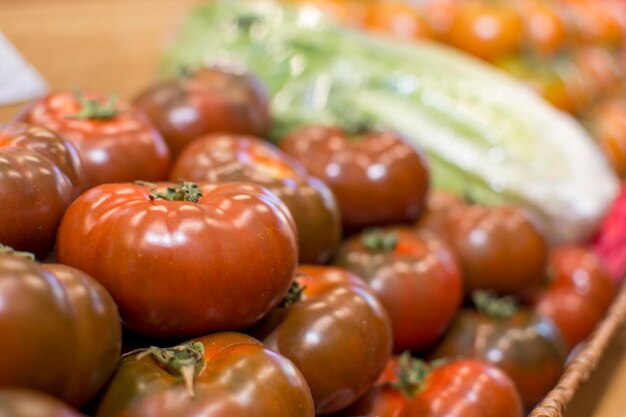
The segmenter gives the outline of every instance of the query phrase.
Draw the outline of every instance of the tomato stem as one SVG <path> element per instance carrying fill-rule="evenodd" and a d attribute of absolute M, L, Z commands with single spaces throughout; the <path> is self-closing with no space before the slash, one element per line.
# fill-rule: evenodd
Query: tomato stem
<path fill-rule="evenodd" d="M 362 236 L 361 243 L 367 250 L 377 252 L 382 251 L 386 252 L 393 251 L 396 247 L 398 243 L 398 236 L 396 232 L 386 233 L 380 229 L 376 228 L 365 231 Z"/>
<path fill-rule="evenodd" d="M 301 286 L 295 279 L 291 285 L 287 293 L 279 306 L 282 307 L 289 307 L 295 304 L 301 300 L 303 293 L 307 286 Z"/>
<path fill-rule="evenodd" d="M 23 252 L 14 250 L 12 247 L 0 243 L 0 254 L 4 254 L 11 255 L 19 257 L 30 260 L 35 260 L 35 255 L 29 252 Z"/>
<path fill-rule="evenodd" d="M 167 188 L 166 192 L 161 192 L 153 190 L 149 196 L 151 200 L 162 199 L 168 201 L 180 201 L 197 203 L 202 196 L 203 195 L 200 189 L 195 183 L 187 182 L 182 182 L 179 185 Z"/>
<path fill-rule="evenodd" d="M 187 392 L 191 398 L 195 398 L 194 379 L 204 368 L 204 345 L 199 342 L 190 342 L 170 348 L 165 348 L 151 347 L 139 355 L 150 355 L 168 372 L 175 376 L 182 377 Z"/>
<path fill-rule="evenodd" d="M 110 95 L 106 103 L 101 103 L 96 100 L 87 99 L 81 91 L 77 89 L 75 95 L 81 106 L 79 112 L 73 115 L 66 117 L 70 119 L 87 120 L 108 120 L 116 118 L 120 112 L 116 109 L 117 97 L 115 94 Z"/>
<path fill-rule="evenodd" d="M 399 365 L 394 371 L 398 379 L 397 381 L 390 382 L 389 386 L 398 391 L 408 398 L 413 398 L 424 389 L 426 377 L 431 373 L 432 367 L 422 360 L 412 358 L 410 352 L 406 351 L 400 356 Z"/>
<path fill-rule="evenodd" d="M 477 309 L 482 313 L 493 318 L 505 320 L 511 318 L 519 309 L 516 298 L 512 296 L 498 298 L 496 294 L 492 292 L 483 290 L 477 290 L 472 293 L 472 299 Z"/>

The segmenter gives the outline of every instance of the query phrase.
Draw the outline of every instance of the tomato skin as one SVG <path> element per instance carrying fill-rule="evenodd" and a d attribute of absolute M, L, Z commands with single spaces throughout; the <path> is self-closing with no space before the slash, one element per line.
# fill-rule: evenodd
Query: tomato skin
<path fill-rule="evenodd" d="M 320 179 L 330 187 L 338 201 L 345 232 L 355 232 L 367 227 L 380 225 L 415 221 L 423 208 L 429 184 L 429 174 L 426 162 L 419 151 L 396 133 L 369 133 L 351 141 L 344 131 L 335 127 L 315 126 L 304 126 L 292 132 L 278 144 L 282 150 L 303 164 L 310 174 Z"/>
<path fill-rule="evenodd" d="M 448 235 L 450 219 L 455 211 L 459 209 L 463 209 L 466 205 L 464 201 L 456 195 L 445 191 L 437 190 L 432 190 L 427 197 L 426 207 L 423 214 L 417 221 L 416 226 L 420 229 L 428 230 L 444 238 Z"/>
<path fill-rule="evenodd" d="M 67 266 L 54 264 L 41 264 L 12 254 L 0 253 L 0 303 L 3 307 L 0 316 L 0 332 L 3 336 L 0 345 L 0 386 L 20 387 L 43 391 L 76 406 L 83 406 L 96 395 L 114 371 L 121 349 L 121 325 L 117 308 L 112 298 L 98 282 L 84 273 Z"/>
<path fill-rule="evenodd" d="M 389 250 L 367 248 L 364 244 L 368 231 L 349 239 L 342 245 L 334 262 L 335 265 L 346 269 L 365 280 L 385 307 L 392 320 L 395 352 L 424 350 L 441 337 L 459 309 L 463 299 L 463 284 L 457 261 L 453 253 L 445 243 L 433 235 L 406 227 L 388 227 L 376 231 L 382 236 L 396 236 L 398 240 L 395 248 Z"/>
<path fill-rule="evenodd" d="M 251 331 L 262 339 L 265 345 L 289 358 L 303 374 L 311 390 L 315 404 L 316 415 L 327 415 L 344 408 L 353 402 L 375 383 L 384 368 L 391 353 L 392 338 L 390 321 L 382 305 L 375 297 L 370 288 L 357 277 L 342 269 L 318 266 L 300 266 L 296 280 L 304 289 L 302 300 L 290 306 L 277 309 Z"/>
<path fill-rule="evenodd" d="M 18 123 L 4 125 L 0 123 L 0 193 L 3 197 L 0 206 L 0 242 L 19 250 L 32 252 L 43 258 L 53 246 L 57 229 L 65 210 L 70 204 L 88 185 L 83 165 L 74 146 L 54 133 L 44 128 Z"/>
<path fill-rule="evenodd" d="M 542 235 L 521 209 L 509 206 L 495 207 L 473 205 L 454 212 L 454 216 L 450 220 L 450 230 L 448 241 L 455 252 L 461 264 L 465 281 L 465 286 L 468 293 L 478 289 L 494 290 L 500 294 L 513 294 L 518 293 L 540 281 L 547 261 L 547 243 Z"/>
<path fill-rule="evenodd" d="M 96 417 L 167 417 L 171 416 L 184 417 L 263 417 L 267 416 L 284 417 L 314 417 L 313 403 L 310 392 L 302 375 L 289 360 L 265 347 L 258 341 L 251 337 L 235 333 L 220 333 L 195 339 L 205 348 L 203 360 L 204 367 L 194 378 L 195 397 L 191 398 L 180 377 L 165 370 L 151 355 L 143 356 L 139 353 L 132 354 L 121 360 L 116 374 L 98 409 Z"/>
<path fill-rule="evenodd" d="M 266 191 L 251 184 L 223 184 L 201 197 L 198 202 L 151 200 L 149 187 L 130 184 L 114 184 L 97 187 L 84 194 L 71 205 L 62 221 L 57 240 L 57 254 L 59 261 L 90 273 L 108 288 L 119 306 L 123 321 L 132 330 L 143 335 L 157 337 L 190 337 L 211 332 L 246 328 L 256 322 L 281 300 L 289 288 L 296 267 L 297 246 L 293 220 L 276 198 L 268 198 Z"/>
<path fill-rule="evenodd" d="M 165 81 L 155 85 L 139 95 L 134 101 L 137 106 L 143 109 L 163 136 L 174 156 L 178 156 L 184 148 L 198 137 L 211 133 L 232 133 L 250 135 L 263 137 L 269 133 L 271 122 L 268 97 L 261 83 L 251 74 L 216 68 L 201 68 L 189 76 Z"/>
<path fill-rule="evenodd" d="M 426 21 L 415 7 L 404 2 L 392 1 L 387 1 L 383 2 L 374 2 L 368 4 L 365 25 L 367 29 L 387 34 L 403 39 L 428 39 L 433 38 L 433 32 Z"/>
<path fill-rule="evenodd" d="M 548 2 L 540 1 L 532 1 L 525 5 L 523 12 L 525 24 L 526 39 L 532 49 L 544 55 L 549 55 L 558 52 L 564 45 L 567 39 L 567 29 L 564 21 L 554 6 Z"/>
<path fill-rule="evenodd" d="M 297 225 L 299 238 L 299 261 L 306 263 L 324 263 L 329 261 L 341 240 L 341 220 L 336 200 L 331 190 L 320 181 L 313 177 L 307 176 L 303 167 L 269 143 L 255 137 L 226 134 L 212 134 L 199 139 L 187 147 L 177 160 L 170 176 L 172 180 L 207 181 L 215 183 L 224 183 L 234 181 L 243 181 L 255 183 L 268 189 L 281 199 L 291 212 Z"/>
<path fill-rule="evenodd" d="M 552 280 L 546 290 L 540 294 L 536 309 L 538 313 L 549 317 L 557 326 L 570 349 L 580 343 L 591 333 L 595 326 L 605 315 L 615 296 L 615 288 L 609 275 L 604 270 L 598 257 L 593 252 L 582 247 L 571 246 L 556 249 L 550 254 L 549 268 L 551 272 Z"/>
<path fill-rule="evenodd" d="M 557 328 L 552 321 L 527 310 L 521 310 L 509 319 L 492 318 L 476 311 L 467 309 L 461 312 L 451 326 L 449 331 L 433 354 L 433 358 L 447 358 L 468 357 L 486 361 L 500 368 L 515 382 L 526 408 L 531 408 L 553 388 L 561 376 L 566 357 L 566 348 Z"/>
<path fill-rule="evenodd" d="M 170 166 L 170 154 L 163 139 L 150 123 L 142 112 L 130 104 L 123 101 L 116 101 L 115 108 L 118 112 L 117 116 L 106 120 L 88 119 L 78 119 L 74 117 L 81 111 L 82 104 L 74 92 L 56 92 L 29 105 L 19 117 L 20 120 L 49 128 L 74 144 L 78 150 L 84 163 L 87 175 L 92 185 L 140 180 L 147 181 L 157 181 L 165 179 Z M 104 93 L 94 91 L 84 91 L 84 98 L 104 104 L 110 100 Z"/>
<path fill-rule="evenodd" d="M 591 115 L 592 130 L 600 145 L 604 153 L 617 175 L 623 178 L 626 177 L 626 102 L 619 99 L 612 99 L 600 104 Z"/>
<path fill-rule="evenodd" d="M 7 417 L 85 417 L 77 411 L 73 410 L 68 406 L 57 400 L 42 393 L 35 391 L 16 389 L 0 389 L 0 416 Z"/>

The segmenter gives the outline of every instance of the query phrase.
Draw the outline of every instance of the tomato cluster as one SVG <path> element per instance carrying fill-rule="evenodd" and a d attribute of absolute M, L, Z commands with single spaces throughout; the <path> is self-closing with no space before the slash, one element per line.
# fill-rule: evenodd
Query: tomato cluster
<path fill-rule="evenodd" d="M 263 138 L 272 124 L 265 92 L 253 75 L 222 68 L 205 68 L 151 87 L 131 104 L 98 92 L 58 92 L 29 105 L 14 122 L 0 126 L 0 364 L 0 414 L 16 416 L 80 416 L 70 405 L 98 417 L 181 416 L 258 417 L 369 416 L 389 417 L 434 416 L 521 416 L 558 382 L 567 352 L 585 339 L 605 313 L 614 296 L 614 286 L 591 251 L 581 247 L 551 248 L 532 219 L 520 208 L 484 206 L 429 188 L 429 167 L 423 153 L 395 132 L 370 130 L 347 133 L 333 126 L 301 126 L 275 146 Z M 408 9 L 387 5 L 385 14 L 408 13 Z M 383 28 L 385 23 L 365 14 L 364 21 Z"/>

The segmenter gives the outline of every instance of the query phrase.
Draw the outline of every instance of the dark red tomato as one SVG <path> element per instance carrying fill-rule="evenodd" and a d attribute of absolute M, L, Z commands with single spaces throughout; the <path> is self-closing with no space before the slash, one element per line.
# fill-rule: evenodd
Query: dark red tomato
<path fill-rule="evenodd" d="M 469 357 L 487 361 L 503 370 L 515 383 L 521 395 L 526 408 L 531 408 L 549 392 L 556 384 L 561 375 L 566 357 L 566 349 L 558 329 L 550 319 L 539 316 L 528 310 L 516 310 L 502 307 L 503 303 L 499 301 L 491 302 L 481 306 L 485 312 L 467 309 L 461 312 L 451 326 L 449 331 L 433 354 L 433 358 L 446 358 Z"/>
<path fill-rule="evenodd" d="M 396 374 L 370 390 L 349 408 L 341 412 L 339 416 L 352 417 L 356 416 L 375 417 L 523 417 L 523 409 L 521 400 L 514 383 L 507 375 L 497 368 L 487 363 L 475 360 L 460 360 L 433 367 L 416 360 L 406 361 L 404 357 L 391 359 L 388 366 Z"/>
<path fill-rule="evenodd" d="M 461 198 L 454 194 L 439 190 L 433 190 L 428 194 L 426 206 L 423 214 L 418 220 L 416 224 L 419 229 L 423 229 L 431 231 L 443 238 L 447 238 L 450 220 L 454 211 L 465 208 L 466 204 Z"/>
<path fill-rule="evenodd" d="M 457 312 L 463 300 L 463 284 L 456 258 L 447 245 L 433 235 L 408 228 L 390 227 L 389 228 L 369 230 L 346 241 L 339 251 L 334 264 L 350 271 L 365 280 L 389 313 L 393 325 L 394 351 L 399 352 L 406 350 L 417 351 L 427 348 L 443 334 Z"/>
<path fill-rule="evenodd" d="M 121 350 L 121 325 L 116 305 L 106 290 L 96 281 L 84 273 L 67 266 L 52 264 L 40 264 L 31 260 L 24 253 L 16 253 L 5 247 L 0 249 L 0 332 L 2 339 L 0 346 L 0 387 L 19 387 L 43 391 L 55 396 L 75 406 L 82 406 L 92 399 L 105 384 L 114 371 Z"/>
<path fill-rule="evenodd" d="M 429 184 L 429 173 L 425 160 L 417 149 L 395 133 L 376 133 L 372 132 L 359 136 L 349 137 L 338 128 L 318 126 L 305 126 L 294 131 L 280 143 L 281 149 L 301 162 L 310 174 L 322 180 L 332 189 L 338 201 L 345 231 L 351 232 L 372 226 L 395 223 L 412 222 L 416 220 L 423 208 Z"/>
<path fill-rule="evenodd" d="M 200 136 L 210 133 L 230 133 L 245 134 L 263 137 L 268 134 L 271 126 L 268 97 L 263 87 L 255 77 L 248 73 L 215 68 L 202 68 L 188 76 L 165 81 L 155 85 L 136 98 L 135 103 L 144 110 L 164 137 L 174 155 L 178 155 L 187 145 Z"/>
<path fill-rule="evenodd" d="M 133 352 L 121 361 L 115 376 L 99 407 L 96 417 L 270 417 L 314 417 L 314 409 L 310 391 L 301 373 L 289 360 L 265 347 L 258 341 L 248 336 L 235 333 L 221 333 L 203 337 L 172 348 L 152 348 Z"/>
<path fill-rule="evenodd" d="M 547 259 L 547 244 L 542 234 L 521 209 L 509 206 L 495 207 L 473 205 L 461 210 L 456 210 L 450 221 L 448 240 L 455 252 L 461 264 L 467 292 L 471 292 L 477 289 L 486 289 L 493 290 L 501 294 L 511 294 L 518 293 L 538 283 L 543 275 Z"/>
<path fill-rule="evenodd" d="M 540 295 L 537 307 L 537 312 L 550 318 L 557 326 L 570 349 L 585 339 L 591 333 L 595 326 L 605 315 L 612 302 L 615 295 L 615 290 L 612 280 L 601 264 L 598 256 L 587 248 L 573 246 L 555 249 L 550 255 L 549 266 L 549 276 L 551 281 L 546 290 Z"/>
<path fill-rule="evenodd" d="M 340 242 L 341 236 L 341 221 L 338 207 L 332 191 L 320 181 L 307 175 L 303 167 L 269 143 L 253 137 L 227 134 L 212 134 L 199 139 L 185 149 L 178 159 L 170 176 L 172 180 L 205 181 L 216 183 L 239 181 L 251 182 L 267 188 L 279 197 L 291 211 L 297 226 L 299 238 L 299 262 L 318 263 L 325 263 L 331 258 Z"/>
<path fill-rule="evenodd" d="M 20 115 L 20 119 L 29 123 L 47 127 L 75 144 L 84 162 L 87 174 L 93 186 L 102 184 L 137 180 L 156 181 L 165 179 L 170 166 L 170 155 L 163 139 L 149 122 L 143 113 L 130 104 L 99 92 L 89 91 L 84 93 L 62 92 L 54 93 L 32 104 Z"/>
<path fill-rule="evenodd" d="M 39 392 L 19 389 L 0 389 L 0 416 L 5 417 L 83 417 L 83 415 L 56 399 Z"/>
<path fill-rule="evenodd" d="M 278 304 L 287 292 L 292 281 L 297 259 L 297 241 L 292 218 L 276 198 L 270 198 L 265 190 L 252 185 L 235 183 L 222 185 L 203 196 L 196 184 L 186 183 L 181 186 L 169 188 L 167 192 L 155 192 L 148 186 L 128 184 L 104 185 L 86 192 L 70 206 L 61 224 L 57 241 L 57 255 L 60 262 L 77 267 L 91 274 L 108 288 L 119 306 L 123 321 L 132 330 L 140 334 L 157 337 L 185 337 L 223 330 L 236 330 L 252 325 Z"/>
<path fill-rule="evenodd" d="M 19 123 L 15 124 L 0 125 L 0 194 L 2 198 L 0 205 L 0 242 L 20 250 L 30 251 L 42 257 L 46 255 L 53 246 L 57 228 L 67 207 L 88 185 L 83 165 L 74 146 L 52 132 L 43 128 Z"/>
<path fill-rule="evenodd" d="M 312 392 L 317 415 L 326 415 L 347 407 L 373 385 L 383 370 L 390 356 L 392 339 L 390 321 L 382 305 L 363 281 L 346 271 L 336 268 L 316 266 L 301 266 L 296 280 L 301 292 L 296 291 L 289 293 L 302 299 L 288 297 L 282 307 L 275 310 L 251 332 L 260 336 L 267 346 L 289 358 L 303 374 Z"/>

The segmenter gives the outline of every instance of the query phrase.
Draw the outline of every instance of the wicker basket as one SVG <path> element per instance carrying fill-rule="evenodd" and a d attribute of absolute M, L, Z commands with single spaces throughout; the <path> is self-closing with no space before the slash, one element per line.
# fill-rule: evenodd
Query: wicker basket
<path fill-rule="evenodd" d="M 582 383 L 586 381 L 598 366 L 599 362 L 622 324 L 626 318 L 626 285 L 624 285 L 609 311 L 606 318 L 600 323 L 584 348 L 570 361 L 557 385 L 535 409 L 531 412 L 530 417 L 563 417 L 567 405 L 571 402 Z"/>

